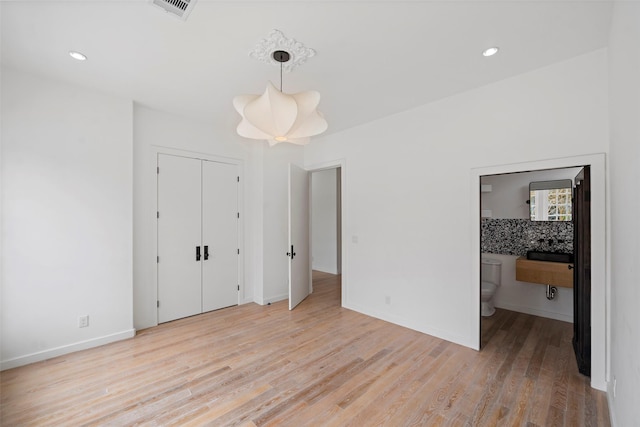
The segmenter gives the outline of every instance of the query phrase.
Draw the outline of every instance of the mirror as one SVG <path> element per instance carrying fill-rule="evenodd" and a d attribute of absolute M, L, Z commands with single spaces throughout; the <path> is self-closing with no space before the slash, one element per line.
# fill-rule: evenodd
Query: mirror
<path fill-rule="evenodd" d="M 529 199 L 530 219 L 533 221 L 572 221 L 572 179 L 560 180 L 531 182 L 529 186 L 530 200 Z"/>

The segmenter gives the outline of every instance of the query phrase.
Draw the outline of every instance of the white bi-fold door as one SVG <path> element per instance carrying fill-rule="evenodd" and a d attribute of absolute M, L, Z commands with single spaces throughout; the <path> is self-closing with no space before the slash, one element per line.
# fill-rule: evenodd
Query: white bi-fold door
<path fill-rule="evenodd" d="M 161 323 L 238 304 L 238 216 L 238 165 L 163 154 L 158 154 L 158 228 L 158 322 Z"/>

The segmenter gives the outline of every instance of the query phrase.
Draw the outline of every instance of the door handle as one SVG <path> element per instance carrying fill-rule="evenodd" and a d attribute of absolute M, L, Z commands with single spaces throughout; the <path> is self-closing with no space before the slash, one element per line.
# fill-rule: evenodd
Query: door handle
<path fill-rule="evenodd" d="M 296 254 L 294 251 L 294 247 L 295 246 L 291 245 L 291 251 L 286 253 L 286 255 L 292 259 L 292 261 L 295 256 Z"/>
<path fill-rule="evenodd" d="M 569 270 L 574 269 L 574 265 L 569 264 L 568 267 Z"/>
<path fill-rule="evenodd" d="M 201 250 L 200 246 L 196 246 L 196 261 L 200 261 L 201 259 Z"/>
<path fill-rule="evenodd" d="M 204 248 L 204 260 L 208 260 L 209 258 L 209 250 L 208 245 L 205 245 Z"/>

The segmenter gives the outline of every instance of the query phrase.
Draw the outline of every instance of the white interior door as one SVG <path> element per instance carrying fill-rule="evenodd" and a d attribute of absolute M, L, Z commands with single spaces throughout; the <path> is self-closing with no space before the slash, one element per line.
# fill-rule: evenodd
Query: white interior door
<path fill-rule="evenodd" d="M 202 161 L 202 179 L 203 183 L 202 198 L 202 234 L 203 238 L 202 285 L 202 307 L 204 312 L 218 309 L 238 304 L 238 222 L 238 174 L 237 165 L 213 162 Z"/>
<path fill-rule="evenodd" d="M 289 264 L 289 309 L 291 310 L 307 297 L 310 292 L 311 277 L 310 262 L 309 239 L 309 172 L 292 164 L 289 171 L 289 246 L 288 250 Z"/>
<path fill-rule="evenodd" d="M 158 322 L 162 323 L 202 312 L 201 281 L 201 262 L 196 259 L 197 248 L 201 246 L 201 160 L 160 154 L 158 158 L 158 255 Z"/>

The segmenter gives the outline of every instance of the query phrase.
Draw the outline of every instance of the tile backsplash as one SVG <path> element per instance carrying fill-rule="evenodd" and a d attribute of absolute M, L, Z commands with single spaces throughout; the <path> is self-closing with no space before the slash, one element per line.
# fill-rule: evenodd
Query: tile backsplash
<path fill-rule="evenodd" d="M 524 256 L 528 250 L 534 250 L 573 253 L 573 222 L 531 221 L 527 219 L 505 219 L 483 218 L 481 222 L 481 249 L 483 253 Z"/>

